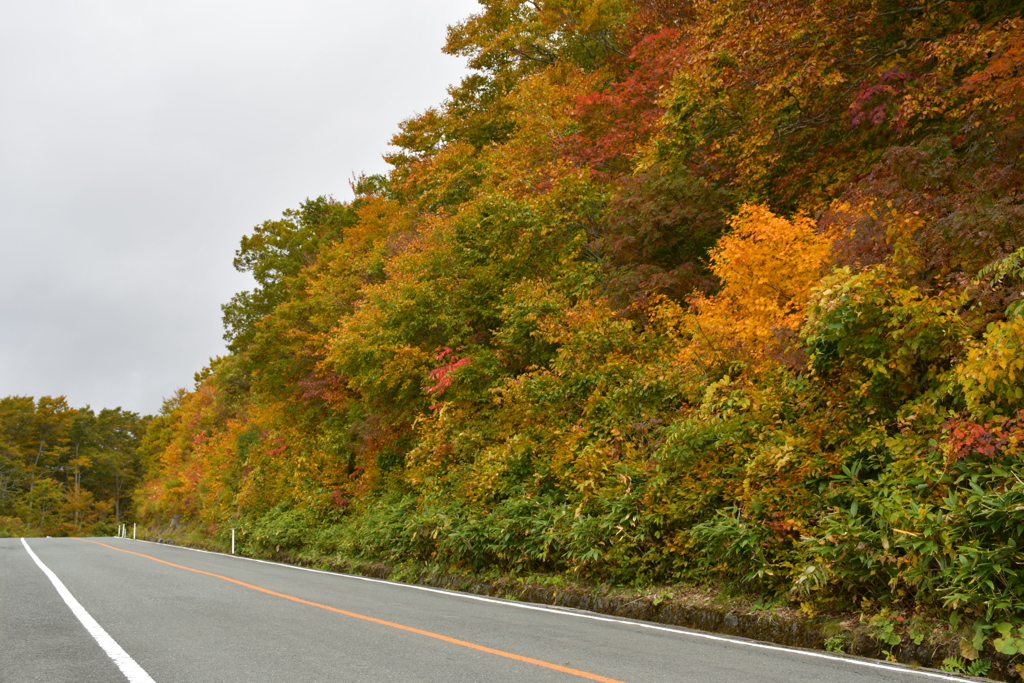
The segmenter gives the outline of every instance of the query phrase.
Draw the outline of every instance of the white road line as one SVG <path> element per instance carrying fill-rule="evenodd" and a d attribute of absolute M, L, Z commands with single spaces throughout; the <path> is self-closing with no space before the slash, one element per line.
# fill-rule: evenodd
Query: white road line
<path fill-rule="evenodd" d="M 149 541 L 140 541 L 166 547 L 170 547 L 254 562 L 349 579 L 400 587 L 522 609 L 545 612 L 604 622 L 620 624 L 673 633 L 685 636 L 814 658 L 822 659 L 903 674 L 909 674 L 937 680 L 959 682 L 976 679 L 961 677 L 899 665 L 890 664 L 853 656 L 845 656 L 798 648 L 792 648 L 750 640 L 712 634 L 700 631 L 660 625 L 654 623 L 605 616 L 573 608 L 562 608 L 498 599 L 455 591 L 348 574 L 327 571 L 188 547 Z"/>
<path fill-rule="evenodd" d="M 126 677 L 130 683 L 155 683 L 148 673 L 114 640 L 84 608 L 70 592 L 62 582 L 37 556 L 29 546 L 23 537 L 21 541 L 30 557 L 49 579 L 65 602 L 85 628 Z"/>

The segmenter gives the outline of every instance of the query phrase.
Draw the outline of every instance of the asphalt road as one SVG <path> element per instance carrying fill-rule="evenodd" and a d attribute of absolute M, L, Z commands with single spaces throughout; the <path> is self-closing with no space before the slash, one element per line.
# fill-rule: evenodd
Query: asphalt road
<path fill-rule="evenodd" d="M 817 683 L 916 682 L 963 680 L 935 672 L 915 671 L 871 661 L 813 653 L 601 615 L 322 572 L 127 539 L 29 539 L 26 544 L 124 654 L 157 683 L 188 682 L 244 683 L 265 682 L 558 682 L 585 681 L 664 682 L 813 681 Z M 9 683 L 47 682 L 102 683 L 148 679 L 127 677 L 77 616 L 19 539 L 0 539 L 0 682 Z"/>

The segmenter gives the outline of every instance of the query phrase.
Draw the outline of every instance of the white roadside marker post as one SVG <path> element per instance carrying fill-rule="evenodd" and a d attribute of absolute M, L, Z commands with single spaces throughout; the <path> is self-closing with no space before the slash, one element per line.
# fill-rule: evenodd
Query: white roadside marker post
<path fill-rule="evenodd" d="M 231 554 L 234 555 L 235 553 L 235 530 L 233 527 L 231 530 Z"/>
<path fill-rule="evenodd" d="M 137 527 L 137 523 L 133 523 L 133 540 L 136 540 Z"/>

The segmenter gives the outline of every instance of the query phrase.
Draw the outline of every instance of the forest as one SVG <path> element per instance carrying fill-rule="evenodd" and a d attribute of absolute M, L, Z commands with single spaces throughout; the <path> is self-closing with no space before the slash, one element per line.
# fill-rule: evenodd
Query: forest
<path fill-rule="evenodd" d="M 218 539 L 238 527 L 244 552 L 265 557 L 307 553 L 468 573 L 558 575 L 622 585 L 729 584 L 815 610 L 866 608 L 891 615 L 926 612 L 972 626 L 963 655 L 1024 653 L 1024 43 L 1024 2 L 933 0 L 481 0 L 479 12 L 449 28 L 445 52 L 467 58 L 471 70 L 442 103 L 400 123 L 386 155 L 388 174 L 355 177 L 351 202 L 317 197 L 255 227 L 239 246 L 234 264 L 258 283 L 222 307 L 228 349 L 150 419 L 119 411 L 73 411 L 58 400 L 3 399 L 4 465 L 0 522 L 79 533 L 112 524 L 127 504 L 140 524 Z"/>
<path fill-rule="evenodd" d="M 0 399 L 0 536 L 49 535 L 104 535 L 113 532 L 131 505 L 131 496 L 142 475 L 138 447 L 149 419 L 121 409 L 104 409 L 97 413 L 90 408 L 77 409 L 70 407 L 64 397 L 8 397 Z"/>

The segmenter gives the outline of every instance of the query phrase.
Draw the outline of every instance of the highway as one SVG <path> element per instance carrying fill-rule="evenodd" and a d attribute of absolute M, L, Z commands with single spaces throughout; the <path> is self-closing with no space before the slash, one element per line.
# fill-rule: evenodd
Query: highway
<path fill-rule="evenodd" d="M 211 682 L 215 683 L 292 682 L 550 682 L 595 681 L 640 683 L 760 681 L 834 683 L 964 681 L 943 673 L 776 646 L 608 616 L 319 571 L 127 539 L 0 539 L 0 682 L 9 683 Z"/>

